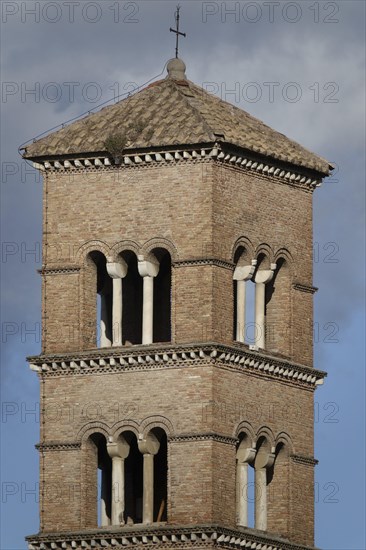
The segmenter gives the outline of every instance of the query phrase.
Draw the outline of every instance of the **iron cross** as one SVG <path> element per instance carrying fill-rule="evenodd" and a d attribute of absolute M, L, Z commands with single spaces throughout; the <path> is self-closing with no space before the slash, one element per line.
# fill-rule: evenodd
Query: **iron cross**
<path fill-rule="evenodd" d="M 175 53 L 176 53 L 175 57 L 178 58 L 179 37 L 179 36 L 183 36 L 186 37 L 186 33 L 180 32 L 179 29 L 180 11 L 180 7 L 178 4 L 177 9 L 176 13 L 175 11 L 176 29 L 174 29 L 170 28 L 170 32 L 174 32 L 176 35 L 176 44 Z"/>

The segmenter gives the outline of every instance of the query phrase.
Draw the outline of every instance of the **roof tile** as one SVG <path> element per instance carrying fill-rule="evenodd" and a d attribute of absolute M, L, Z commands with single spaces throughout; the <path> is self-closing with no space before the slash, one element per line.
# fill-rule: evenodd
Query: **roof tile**
<path fill-rule="evenodd" d="M 106 152 L 105 140 L 114 133 L 125 133 L 129 139 L 126 148 L 131 149 L 204 143 L 209 143 L 220 140 L 251 151 L 260 153 L 268 157 L 320 172 L 329 175 L 329 162 L 266 125 L 243 110 L 212 95 L 188 80 L 179 81 L 168 78 L 156 82 L 124 100 L 93 113 L 27 146 L 24 157 L 32 159 L 76 154 L 85 155 Z"/>

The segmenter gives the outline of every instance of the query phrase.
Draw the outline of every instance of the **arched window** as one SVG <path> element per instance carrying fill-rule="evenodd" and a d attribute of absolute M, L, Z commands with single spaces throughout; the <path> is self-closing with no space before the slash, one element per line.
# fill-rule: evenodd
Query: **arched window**
<path fill-rule="evenodd" d="M 249 436 L 245 433 L 241 433 L 239 437 L 239 442 L 236 454 L 236 519 L 238 525 L 246 527 L 254 527 L 254 523 L 251 521 L 254 516 L 254 508 L 253 504 L 254 490 L 254 476 L 251 475 L 252 466 L 255 455 L 255 450 L 252 446 Z"/>
<path fill-rule="evenodd" d="M 159 428 L 154 428 L 146 434 L 146 436 L 138 441 L 139 449 L 143 456 L 143 524 L 149 524 L 159 521 L 163 521 L 167 513 L 166 509 L 167 503 L 167 473 L 168 469 L 167 462 L 167 441 L 165 432 Z"/>
<path fill-rule="evenodd" d="M 254 319 L 251 314 L 253 310 L 253 305 L 248 299 L 248 285 L 252 279 L 254 273 L 256 261 L 250 259 L 248 253 L 243 247 L 239 247 L 236 252 L 234 257 L 234 261 L 236 265 L 233 276 L 234 313 L 234 340 L 244 343 L 249 343 L 248 340 L 250 332 L 250 324 L 253 324 Z"/>
<path fill-rule="evenodd" d="M 255 475 L 255 529 L 267 530 L 267 495 L 268 473 L 268 469 L 272 466 L 274 457 L 271 452 L 271 447 L 269 441 L 263 436 L 257 440 L 255 459 L 254 461 Z"/>
<path fill-rule="evenodd" d="M 160 248 L 153 251 L 153 252 L 159 263 L 159 271 L 154 280 L 154 305 L 153 328 L 153 342 L 171 342 L 171 257 L 168 251 Z"/>
<path fill-rule="evenodd" d="M 123 303 L 122 316 L 122 341 L 123 345 L 138 344 L 142 343 L 142 319 L 143 297 L 143 281 L 138 271 L 137 257 L 132 251 L 124 251 L 122 256 L 127 265 L 127 274 L 123 280 L 122 289 L 122 299 Z"/>
<path fill-rule="evenodd" d="M 266 334 L 266 348 L 270 351 L 287 355 L 291 355 L 291 276 L 288 263 L 284 258 L 280 258 L 277 262 L 273 277 L 266 287 L 266 323 L 267 327 Z"/>
<path fill-rule="evenodd" d="M 107 264 L 105 256 L 100 251 L 92 251 L 88 256 L 94 268 L 93 272 L 94 286 L 94 306 L 96 313 L 96 343 L 98 347 L 109 347 L 112 343 L 112 291 L 113 293 L 112 281 L 107 272 Z M 92 289 L 87 289 L 88 295 L 93 291 Z M 89 308 L 88 313 L 92 313 Z"/>
<path fill-rule="evenodd" d="M 290 500 L 290 479 L 289 450 L 287 443 L 279 442 L 276 446 L 274 463 L 268 471 L 268 496 L 267 519 L 267 526 L 268 530 L 287 537 L 289 534 Z M 301 499 L 301 494 L 297 496 Z"/>
<path fill-rule="evenodd" d="M 158 452 L 154 459 L 154 522 L 163 522 L 167 520 L 167 474 L 168 470 L 167 457 L 167 437 L 164 431 L 160 428 L 154 428 L 153 432 L 156 436 L 160 444 Z"/>
<path fill-rule="evenodd" d="M 112 480 L 112 467 L 111 460 L 108 454 L 104 435 L 100 433 L 93 433 L 88 439 L 86 443 L 85 458 L 85 469 L 86 477 L 85 496 L 88 509 L 86 515 L 86 522 L 88 527 L 99 526 L 106 526 L 111 525 Z"/>
<path fill-rule="evenodd" d="M 138 268 L 140 276 L 143 278 L 143 297 L 142 344 L 150 344 L 156 341 L 170 341 L 171 337 L 171 263 L 170 254 L 164 249 L 157 248 L 146 254 L 138 257 Z"/>
<path fill-rule="evenodd" d="M 142 523 L 143 517 L 142 511 L 143 499 L 143 457 L 138 448 L 136 436 L 131 432 L 126 432 L 123 434 L 130 446 L 130 452 L 125 461 L 125 522 L 128 524 Z"/>

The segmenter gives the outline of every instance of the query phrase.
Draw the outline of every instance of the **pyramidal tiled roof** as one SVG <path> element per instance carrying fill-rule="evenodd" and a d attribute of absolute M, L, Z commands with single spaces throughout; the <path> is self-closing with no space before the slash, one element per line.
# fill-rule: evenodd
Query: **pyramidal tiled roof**
<path fill-rule="evenodd" d="M 329 162 L 301 146 L 284 135 L 274 130 L 243 110 L 213 95 L 186 79 L 184 63 L 180 60 L 171 60 L 168 65 L 168 77 L 154 83 L 124 100 L 104 108 L 42 138 L 26 147 L 24 157 L 32 159 L 71 155 L 95 154 L 106 152 L 105 142 L 110 135 L 118 134 L 127 135 L 126 149 L 132 150 L 220 142 L 228 143 L 281 161 L 313 170 L 325 174 L 329 174 Z"/>

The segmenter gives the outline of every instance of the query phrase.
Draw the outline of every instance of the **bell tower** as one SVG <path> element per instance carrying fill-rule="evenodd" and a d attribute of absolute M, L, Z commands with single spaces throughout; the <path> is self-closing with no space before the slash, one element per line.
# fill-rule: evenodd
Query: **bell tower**
<path fill-rule="evenodd" d="M 40 532 L 27 538 L 30 550 L 114 548 L 245 548 L 271 550 L 314 548 L 314 499 L 313 394 L 326 375 L 313 367 L 312 213 L 312 193 L 331 169 L 329 163 L 236 107 L 207 93 L 186 78 L 186 66 L 178 57 L 167 64 L 167 76 L 126 99 L 90 115 L 29 145 L 23 153 L 43 173 L 43 337 L 41 354 L 28 360 L 40 379 L 42 419 L 40 437 Z M 253 338 L 248 340 L 248 326 L 255 330 Z"/>

